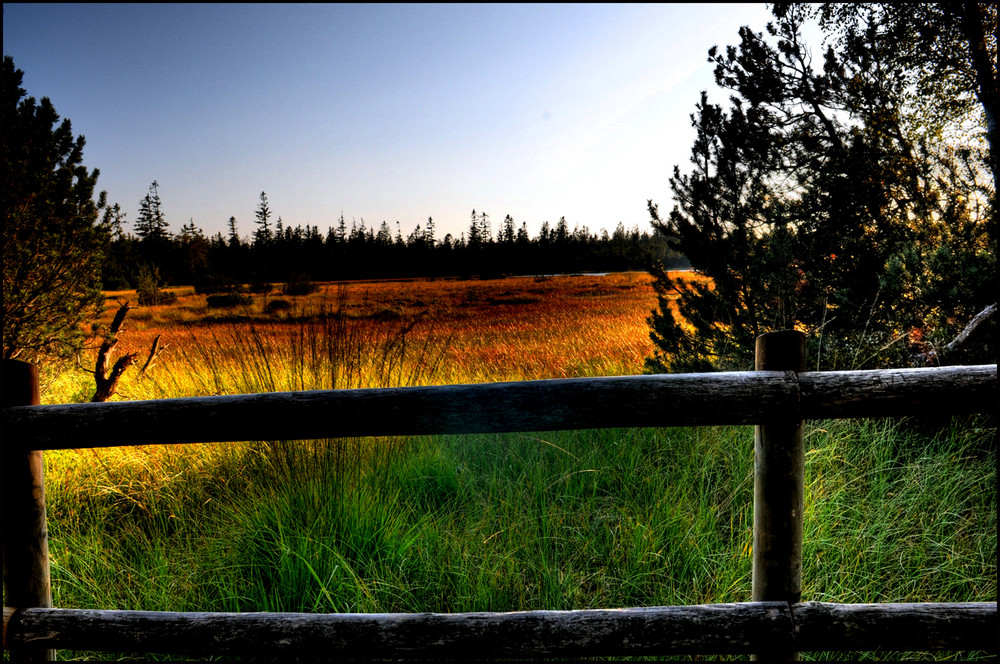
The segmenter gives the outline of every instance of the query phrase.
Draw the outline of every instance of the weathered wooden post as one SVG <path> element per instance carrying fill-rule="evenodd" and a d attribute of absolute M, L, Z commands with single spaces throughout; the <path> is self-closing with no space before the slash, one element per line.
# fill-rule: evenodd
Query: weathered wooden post
<path fill-rule="evenodd" d="M 48 552 L 45 500 L 43 452 L 21 450 L 16 443 L 5 436 L 0 439 L 0 524 L 2 530 L 4 577 L 4 606 L 17 609 L 33 607 L 48 608 L 52 607 Z M 2 408 L 40 404 L 38 367 L 22 361 L 4 359 L 2 363 Z M 53 661 L 56 651 L 38 647 L 17 647 L 10 650 L 11 661 Z"/>
<path fill-rule="evenodd" d="M 755 427 L 755 445 L 752 601 L 783 601 L 793 605 L 801 600 L 801 583 L 804 483 L 804 457 L 803 424 L 797 403 L 786 413 L 779 413 L 771 420 Z M 756 371 L 801 372 L 805 370 L 805 335 L 792 329 L 760 335 L 756 341 Z M 776 643 L 773 650 L 755 654 L 752 659 L 796 661 L 799 657 L 790 644 Z"/>

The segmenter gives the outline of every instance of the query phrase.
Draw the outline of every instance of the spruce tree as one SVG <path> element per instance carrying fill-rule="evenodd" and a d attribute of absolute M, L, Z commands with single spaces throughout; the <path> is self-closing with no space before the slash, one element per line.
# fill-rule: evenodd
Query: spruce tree
<path fill-rule="evenodd" d="M 161 243 L 169 239 L 168 225 L 162 210 L 162 202 L 158 193 L 158 182 L 154 180 L 150 185 L 148 193 L 140 202 L 139 214 L 134 224 L 134 230 L 139 238 L 152 244 Z"/>
<path fill-rule="evenodd" d="M 235 217 L 231 216 L 228 221 L 228 245 L 231 247 L 237 247 L 241 245 L 237 227 L 237 221 Z"/>
<path fill-rule="evenodd" d="M 347 237 L 346 223 L 342 212 L 339 218 L 337 229 L 335 235 L 336 242 L 342 244 L 346 241 Z"/>
<path fill-rule="evenodd" d="M 475 209 L 473 209 L 471 215 L 468 238 L 467 242 L 469 247 L 473 247 L 477 248 L 481 245 L 483 240 L 481 234 L 481 225 L 478 214 Z"/>
<path fill-rule="evenodd" d="M 262 245 L 268 244 L 272 239 L 272 233 L 269 221 L 272 213 L 269 207 L 267 197 L 265 192 L 261 192 L 259 204 L 255 213 L 255 222 L 258 226 L 254 234 L 255 243 Z"/>
<path fill-rule="evenodd" d="M 425 238 L 432 249 L 435 245 L 435 225 L 432 217 L 428 216 L 427 225 L 425 233 Z"/>

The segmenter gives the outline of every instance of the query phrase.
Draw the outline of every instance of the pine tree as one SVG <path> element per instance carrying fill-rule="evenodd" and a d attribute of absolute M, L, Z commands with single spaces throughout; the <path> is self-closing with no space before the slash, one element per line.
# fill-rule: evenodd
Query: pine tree
<path fill-rule="evenodd" d="M 241 243 L 237 228 L 237 221 L 235 217 L 231 216 L 228 221 L 228 228 L 229 232 L 228 237 L 228 243 L 230 247 L 238 247 Z"/>
<path fill-rule="evenodd" d="M 510 245 L 514 243 L 516 233 L 513 218 L 508 214 L 504 218 L 502 227 L 500 233 L 500 240 L 503 244 Z"/>
<path fill-rule="evenodd" d="M 261 192 L 259 204 L 255 213 L 255 222 L 258 226 L 254 234 L 255 243 L 262 245 L 267 245 L 273 238 L 269 221 L 272 213 L 269 207 L 267 197 L 265 192 Z"/>
<path fill-rule="evenodd" d="M 125 234 L 123 228 L 124 223 L 127 215 L 123 212 L 119 203 L 115 203 L 104 208 L 104 213 L 102 217 L 101 225 L 106 228 L 109 233 L 112 241 L 119 241 L 123 239 Z"/>
<path fill-rule="evenodd" d="M 478 222 L 478 233 L 480 241 L 485 244 L 489 244 L 493 242 L 493 239 L 491 223 L 488 215 L 484 212 L 482 212 L 479 217 Z"/>
<path fill-rule="evenodd" d="M 467 242 L 468 246 L 477 248 L 482 245 L 481 227 L 478 214 L 474 208 L 471 214 L 468 239 Z"/>
<path fill-rule="evenodd" d="M 387 222 L 384 219 L 379 228 L 375 241 L 380 245 L 385 247 L 392 245 L 392 237 L 391 230 Z"/>
<path fill-rule="evenodd" d="M 347 237 L 346 223 L 342 212 L 339 218 L 337 229 L 335 236 L 337 242 L 342 244 L 346 241 Z"/>
<path fill-rule="evenodd" d="M 522 222 L 521 227 L 517 230 L 516 243 L 520 248 L 526 248 L 530 243 L 530 236 L 527 227 L 526 222 Z"/>
<path fill-rule="evenodd" d="M 148 193 L 140 202 L 139 214 L 134 224 L 134 230 L 139 238 L 151 244 L 161 243 L 169 239 L 168 224 L 162 211 L 162 202 L 158 193 L 158 182 L 154 180 L 150 185 Z"/>
<path fill-rule="evenodd" d="M 996 298 L 984 285 L 996 279 L 995 216 L 989 203 L 977 213 L 966 201 L 983 200 L 973 144 L 960 145 L 960 154 L 974 155 L 961 166 L 922 140 L 926 101 L 913 99 L 913 74 L 898 53 L 903 44 L 883 10 L 863 6 L 867 19 L 836 48 L 827 49 L 821 71 L 813 68 L 801 34 L 804 23 L 817 10 L 811 5 L 776 5 L 766 36 L 742 27 L 740 45 L 708 52 L 716 64 L 716 83 L 732 93 L 729 110 L 709 103 L 704 93 L 692 121 L 697 133 L 688 174 L 675 167 L 670 183 L 676 205 L 665 220 L 650 200 L 652 224 L 711 281 L 711 286 L 674 279 L 661 267 L 652 269 L 660 304 L 649 320 L 657 354 L 647 363 L 654 371 L 750 367 L 754 336 L 773 329 L 795 327 L 809 331 L 817 366 L 854 367 L 906 363 L 913 350 L 902 343 L 915 332 L 942 341 L 957 331 L 946 320 L 971 317 Z M 921 275 L 937 275 L 932 284 L 950 283 L 950 302 L 932 294 L 946 290 L 939 285 L 919 286 Z M 963 237 L 962 244 L 941 245 L 948 234 Z M 954 175 L 961 171 L 974 173 L 965 180 Z M 935 320 L 934 311 L 949 312 Z"/>
<path fill-rule="evenodd" d="M 429 216 L 427 221 L 427 225 L 425 233 L 425 236 L 428 243 L 432 248 L 435 246 L 435 227 L 434 223 L 433 218 Z"/>
<path fill-rule="evenodd" d="M 101 264 L 109 238 L 109 228 L 97 222 L 99 213 L 107 201 L 103 191 L 95 203 L 93 195 L 99 173 L 97 169 L 89 170 L 83 165 L 84 136 L 74 137 L 69 119 L 60 120 L 48 97 L 37 103 L 22 87 L 24 73 L 15 67 L 12 57 L 4 55 L 2 77 L 2 137 L 3 169 L 2 205 L 3 223 L 3 358 L 36 362 L 48 358 L 70 358 L 81 349 L 83 341 L 82 323 L 92 318 L 102 308 L 103 296 L 100 290 Z"/>

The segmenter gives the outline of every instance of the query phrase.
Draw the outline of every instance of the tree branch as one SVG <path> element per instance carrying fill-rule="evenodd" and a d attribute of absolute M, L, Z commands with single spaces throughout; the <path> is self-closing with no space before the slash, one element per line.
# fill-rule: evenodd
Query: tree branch
<path fill-rule="evenodd" d="M 147 359 L 140 371 L 140 376 L 144 375 L 146 371 L 157 358 L 159 355 L 167 346 L 159 347 L 160 339 L 162 335 L 157 335 L 152 343 Z"/>
<path fill-rule="evenodd" d="M 954 350 L 964 343 L 979 325 L 996 313 L 997 309 L 997 303 L 995 302 L 985 308 L 975 316 L 972 319 L 962 331 L 953 340 L 943 347 L 944 352 L 948 352 Z"/>
<path fill-rule="evenodd" d="M 130 307 L 127 302 L 121 305 L 114 317 L 108 333 L 101 345 L 96 360 L 94 374 L 96 386 L 95 393 L 90 402 L 105 402 L 115 393 L 119 381 L 125 370 L 135 362 L 138 356 L 136 353 L 130 353 L 119 358 L 114 364 L 109 375 L 106 368 L 109 357 L 114 348 L 118 344 L 117 334 L 121 329 Z"/>

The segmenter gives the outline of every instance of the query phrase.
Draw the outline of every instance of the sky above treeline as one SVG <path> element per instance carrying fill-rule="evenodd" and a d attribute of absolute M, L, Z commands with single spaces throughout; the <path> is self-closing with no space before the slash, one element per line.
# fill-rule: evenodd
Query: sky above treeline
<path fill-rule="evenodd" d="M 728 95 L 715 87 L 707 49 L 737 43 L 741 24 L 761 32 L 770 16 L 764 4 L 443 4 L 365 5 L 321 4 L 3 4 L 3 50 L 23 72 L 28 95 L 47 98 L 86 140 L 85 165 L 101 170 L 98 186 L 127 213 L 128 229 L 151 182 L 156 179 L 171 232 L 192 221 L 210 235 L 225 231 L 231 215 L 243 236 L 250 236 L 261 191 L 266 192 L 273 215 L 287 226 L 318 226 L 324 234 L 343 215 L 347 222 L 379 227 L 383 220 L 406 235 L 433 216 L 438 238 L 467 231 L 472 210 L 488 213 L 495 231 L 507 213 L 535 235 L 543 222 L 565 217 L 570 227 L 613 230 L 618 223 L 648 229 L 647 198 L 671 208 L 668 179 L 675 163 L 686 171 L 694 132 L 689 123 L 701 90 L 709 90 L 711 100 L 724 104 Z"/>

